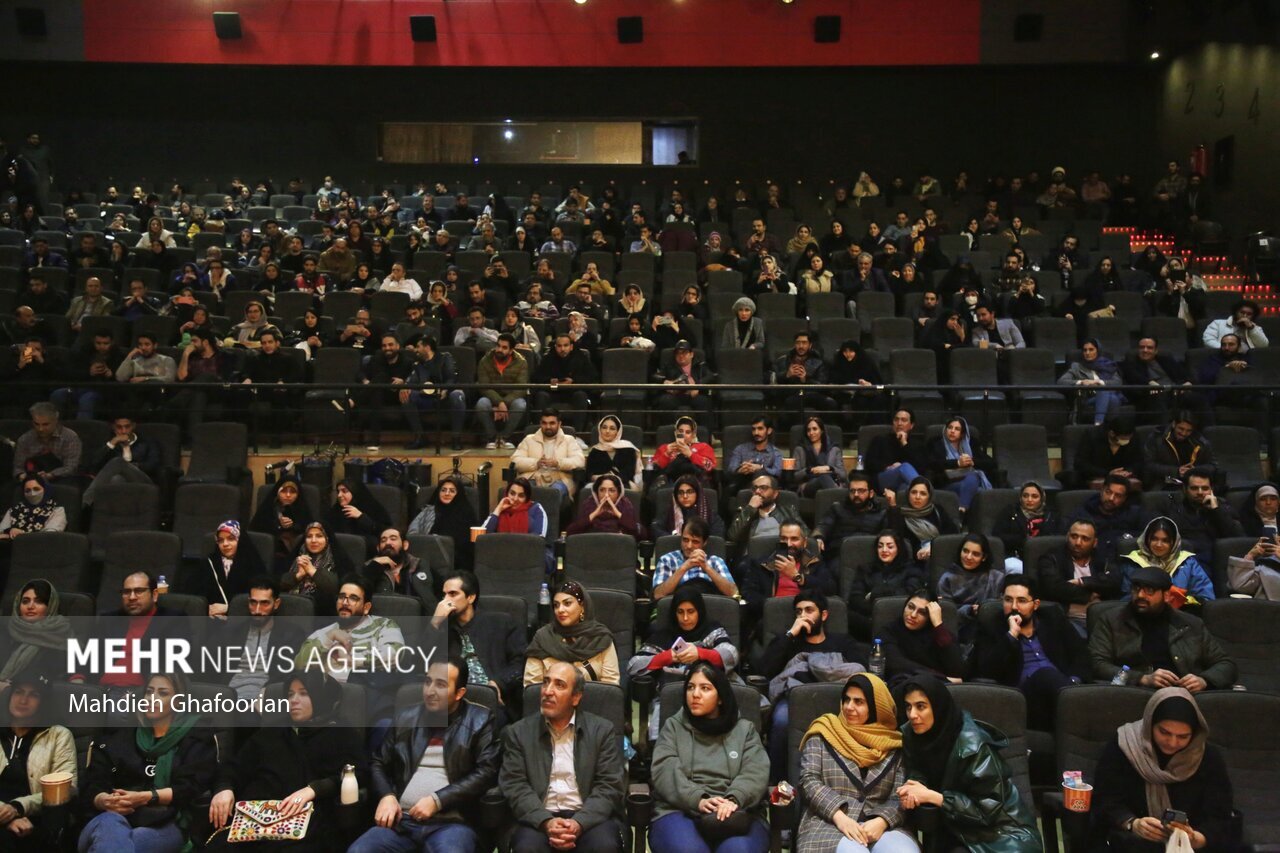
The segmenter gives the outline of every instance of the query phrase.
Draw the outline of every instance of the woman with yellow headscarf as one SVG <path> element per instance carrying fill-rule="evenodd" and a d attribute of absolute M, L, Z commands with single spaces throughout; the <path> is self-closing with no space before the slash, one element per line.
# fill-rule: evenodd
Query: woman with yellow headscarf
<path fill-rule="evenodd" d="M 804 810 L 798 833 L 797 853 L 919 853 L 915 838 L 900 829 L 905 818 L 896 791 L 906 780 L 901 754 L 902 736 L 897 728 L 894 702 L 886 684 L 874 674 L 860 673 L 851 676 L 843 688 L 839 714 L 824 714 L 815 720 L 802 739 L 800 784 L 804 795 Z"/>

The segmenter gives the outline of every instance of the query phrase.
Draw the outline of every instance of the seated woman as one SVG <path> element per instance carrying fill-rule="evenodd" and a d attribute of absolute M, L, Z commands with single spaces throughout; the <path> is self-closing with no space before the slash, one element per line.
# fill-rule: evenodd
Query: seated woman
<path fill-rule="evenodd" d="M 1209 729 L 1193 695 L 1182 687 L 1166 687 L 1155 692 L 1146 704 L 1142 719 L 1122 725 L 1104 749 L 1094 770 L 1090 849 L 1147 853 L 1164 851 L 1173 826 L 1186 833 L 1194 850 L 1225 851 L 1231 848 L 1232 786 L 1221 751 L 1208 742 Z M 1169 808 L 1186 813 L 1187 823 L 1163 823 L 1162 817 Z"/>
<path fill-rule="evenodd" d="M 1096 426 L 1101 424 L 1125 403 L 1124 395 L 1120 391 L 1104 390 L 1107 385 L 1117 386 L 1122 384 L 1119 366 L 1110 358 L 1101 354 L 1099 340 L 1091 338 L 1084 341 L 1081 348 L 1081 361 L 1073 362 L 1057 381 L 1058 385 L 1081 388 L 1077 400 L 1077 410 Z"/>
<path fill-rule="evenodd" d="M 245 305 L 243 321 L 231 327 L 229 335 L 223 343 L 227 346 L 238 346 L 255 349 L 260 347 L 259 336 L 265 329 L 275 329 L 268 319 L 266 310 L 262 302 L 252 301 Z"/>
<path fill-rule="evenodd" d="M 910 594 L 903 610 L 901 619 L 895 621 L 880 632 L 886 663 L 886 672 L 896 695 L 900 695 L 900 687 L 910 678 L 924 673 L 955 683 L 961 683 L 966 663 L 956 638 L 944 624 L 942 606 L 937 602 L 929 599 L 923 588 Z"/>
<path fill-rule="evenodd" d="M 691 475 L 685 475 L 678 478 L 673 485 L 670 504 L 658 508 L 651 533 L 655 537 L 669 535 L 679 535 L 685 521 L 695 515 L 701 518 L 707 523 L 711 536 L 725 537 L 725 525 L 723 520 L 707 498 L 702 485 L 698 478 Z"/>
<path fill-rule="evenodd" d="M 764 321 L 756 315 L 756 303 L 748 297 L 744 296 L 735 301 L 733 305 L 734 318 L 725 323 L 720 336 L 719 349 L 750 349 L 763 350 L 766 345 L 766 333 Z"/>
<path fill-rule="evenodd" d="M 957 494 L 962 514 L 966 513 L 977 491 L 993 488 L 989 476 L 996 469 L 990 457 L 980 448 L 973 447 L 970 440 L 970 430 L 964 418 L 954 417 L 946 423 L 943 435 L 931 442 L 928 449 L 934 477 L 944 488 Z"/>
<path fill-rule="evenodd" d="M 313 599 L 316 614 L 327 614 L 332 612 L 339 586 L 339 579 L 352 571 L 353 567 L 344 549 L 337 547 L 324 525 L 317 521 L 307 525 L 293 562 L 280 578 L 280 592 L 289 592 Z"/>
<path fill-rule="evenodd" d="M 261 501 L 250 522 L 250 531 L 266 533 L 273 537 L 273 571 L 284 571 L 292 561 L 304 530 L 313 520 L 307 502 L 301 498 L 301 479 L 294 475 L 287 475 L 280 478 L 269 493 Z"/>
<path fill-rule="evenodd" d="M 1060 516 L 1048 509 L 1046 492 L 1037 482 L 1029 481 L 1020 488 L 1018 505 L 1011 512 L 995 523 L 992 536 L 1001 539 L 1005 548 L 1005 568 L 1007 573 L 1021 573 L 1023 569 L 1023 550 L 1027 540 L 1040 536 L 1063 535 L 1064 526 Z"/>
<path fill-rule="evenodd" d="M 707 662 L 698 662 L 685 679 L 684 709 L 664 722 L 654 750 L 651 774 L 655 816 L 650 829 L 650 843 L 653 850 L 728 853 L 765 853 L 770 843 L 763 815 L 768 786 L 769 761 L 756 727 L 739 715 L 736 698 L 726 674 Z"/>
<path fill-rule="evenodd" d="M 78 771 L 75 742 L 71 731 L 60 725 L 47 725 L 54 704 L 46 674 L 50 670 L 37 663 L 6 678 L 7 692 L 4 697 L 7 725 L 0 729 L 0 826 L 0 849 L 7 851 L 40 851 L 56 848 L 40 817 L 43 806 L 42 777 L 56 772 L 70 775 L 72 789 L 76 788 Z M 42 706 L 47 700 L 50 705 L 41 713 Z"/>
<path fill-rule="evenodd" d="M 847 339 L 840 344 L 840 349 L 833 358 L 828 377 L 829 383 L 865 389 L 845 392 L 837 392 L 832 396 L 857 415 L 884 411 L 883 395 L 875 390 L 873 386 L 882 385 L 884 381 L 873 357 L 864 355 L 861 345 L 853 339 Z M 861 423 L 861 419 L 856 418 L 855 422 Z"/>
<path fill-rule="evenodd" d="M 308 308 L 300 319 L 294 326 L 288 340 L 292 345 L 305 351 L 309 359 L 314 359 L 318 353 L 323 347 L 332 345 L 336 339 L 332 330 L 326 330 L 321 322 L 321 315 L 316 308 Z"/>
<path fill-rule="evenodd" d="M 0 539 L 12 540 L 25 533 L 65 531 L 67 525 L 66 510 L 50 496 L 50 489 L 44 478 L 36 474 L 27 474 L 21 480 L 22 498 L 8 509 L 0 520 Z"/>
<path fill-rule="evenodd" d="M 212 731 L 198 726 L 198 715 L 175 713 L 172 708 L 174 696 L 191 694 L 189 681 L 181 673 L 170 675 L 154 674 L 147 679 L 144 695 L 146 701 L 137 728 L 123 727 L 115 729 L 92 745 L 79 796 L 96 814 L 83 829 L 78 844 L 80 853 L 110 853 L 139 849 L 155 853 L 178 853 L 188 842 L 189 806 L 212 785 L 217 766 L 217 749 Z"/>
<path fill-rule="evenodd" d="M 858 639 L 871 640 L 873 610 L 876 598 L 907 595 L 927 585 L 928 574 L 912 555 L 903 539 L 894 530 L 883 530 L 876 536 L 875 557 L 870 565 L 859 567 L 851 583 L 848 600 L 849 610 L 849 633 Z"/>
<path fill-rule="evenodd" d="M 1268 526 L 1276 527 L 1280 514 L 1280 490 L 1273 482 L 1264 482 L 1254 488 L 1244 503 L 1240 515 L 1240 521 L 1246 536 L 1259 537 L 1270 534 L 1264 529 Z"/>
<path fill-rule="evenodd" d="M 48 580 L 36 579 L 26 583 L 14 598 L 13 617 L 7 621 L 6 630 L 0 641 L 0 692 L 13 685 L 15 678 L 24 670 L 31 669 L 40 673 L 52 673 L 65 665 L 67 642 L 74 635 L 69 618 L 59 614 L 60 598 L 57 591 Z"/>
<path fill-rule="evenodd" d="M 607 415 L 597 423 L 597 441 L 587 453 L 585 468 L 588 479 L 593 479 L 602 474 L 611 473 L 618 475 L 627 486 L 639 489 L 643 484 L 643 463 L 641 451 L 631 442 L 623 438 L 623 424 L 617 415 Z"/>
<path fill-rule="evenodd" d="M 932 850 L 1013 851 L 1020 853 L 1043 853 L 1043 845 L 1032 810 L 1024 802 L 998 750 L 1008 743 L 1001 732 L 975 719 L 956 705 L 944 683 L 930 676 L 918 676 L 906 684 L 904 700 L 907 722 L 902 728 L 908 780 L 897 792 L 904 809 L 913 810 L 926 805 L 939 809 L 939 826 L 930 841 Z"/>
<path fill-rule="evenodd" d="M 573 522 L 566 527 L 565 535 L 574 535 L 582 533 L 615 533 L 628 535 L 637 541 L 646 538 L 643 527 L 638 522 L 636 509 L 623 490 L 621 481 L 615 474 L 604 474 L 597 478 L 591 488 L 586 490 L 579 498 L 577 516 Z"/>
<path fill-rule="evenodd" d="M 640 317 L 642 328 L 647 326 L 652 310 L 639 286 L 635 284 L 628 284 L 624 289 L 622 295 L 613 306 L 611 317 Z"/>
<path fill-rule="evenodd" d="M 210 824 L 216 831 L 206 850 L 278 850 L 282 845 L 272 840 L 233 844 L 230 836 L 221 832 L 234 815 L 237 800 L 278 800 L 282 802 L 281 818 L 300 814 L 312 803 L 313 813 L 305 836 L 283 845 L 294 851 L 324 851 L 332 848 L 338 827 L 336 819 L 343 768 L 349 764 L 362 768 L 365 764 L 362 744 L 349 730 L 337 728 L 336 721 L 342 698 L 342 685 L 317 668 L 297 673 L 286 683 L 289 725 L 260 727 L 236 752 L 234 759 L 221 762 L 209 811 Z"/>
<path fill-rule="evenodd" d="M 545 510 L 533 497 L 533 486 L 527 478 L 518 477 L 509 484 L 503 497 L 482 524 L 488 533 L 521 533 L 537 535 L 545 538 L 548 530 L 548 518 Z M 552 544 L 547 542 L 545 556 L 548 575 L 555 574 L 555 558 Z"/>
<path fill-rule="evenodd" d="M 250 543 L 241 541 L 241 527 L 238 521 L 228 520 L 221 523 L 216 530 L 214 551 L 208 556 L 206 565 L 192 582 L 192 593 L 203 596 L 208 603 L 209 618 L 227 618 L 230 601 L 236 595 L 248 593 L 250 582 L 265 573 L 266 569 L 262 564 L 256 548 Z"/>
<path fill-rule="evenodd" d="M 696 285 L 689 285 L 684 290 L 681 301 L 677 307 L 676 314 L 681 320 L 688 318 L 696 319 L 701 323 L 704 329 L 708 329 L 711 320 L 709 307 L 703 299 L 701 288 Z"/>
<path fill-rule="evenodd" d="M 463 482 L 451 475 L 440 481 L 428 501 L 409 526 L 408 535 L 434 535 L 452 539 L 454 556 L 453 567 L 471 572 L 474 565 L 474 545 L 471 539 L 471 528 L 479 525 L 478 517 L 470 501 L 466 496 Z"/>
<path fill-rule="evenodd" d="M 965 643 L 972 642 L 978 609 L 983 602 L 1002 598 L 1001 587 L 1005 574 L 1004 569 L 992 567 L 992 554 L 988 538 L 981 534 L 968 534 L 962 540 L 957 561 L 938 579 L 937 590 L 939 600 L 949 600 L 956 606 L 960 619 L 960 638 Z"/>
<path fill-rule="evenodd" d="M 842 448 L 837 444 L 833 444 L 821 418 L 817 416 L 809 416 L 805 422 L 804 430 L 806 441 L 794 448 L 792 455 L 795 460 L 795 475 L 799 494 L 803 497 L 812 497 L 821 489 L 846 487 L 847 479 Z"/>
<path fill-rule="evenodd" d="M 847 679 L 841 698 L 839 714 L 827 713 L 814 720 L 802 739 L 800 784 L 805 806 L 798 833 L 797 853 L 919 853 L 914 836 L 901 829 L 905 817 L 896 792 L 907 781 L 901 752 L 902 736 L 897 727 L 895 703 L 886 684 L 875 675 L 858 673 Z"/>
<path fill-rule="evenodd" d="M 365 539 L 367 553 L 372 553 L 383 530 L 392 525 L 387 510 L 372 494 L 364 483 L 348 477 L 338 481 L 335 491 L 335 501 L 323 515 L 324 526 L 332 535 L 341 534 L 359 535 Z"/>
<path fill-rule="evenodd" d="M 1160 516 L 1149 521 L 1138 541 L 1138 548 L 1123 556 L 1121 562 L 1123 574 L 1122 591 L 1127 596 L 1130 591 L 1129 575 L 1137 567 L 1155 567 L 1169 575 L 1173 586 L 1167 599 L 1172 606 L 1192 608 L 1187 612 L 1196 613 L 1205 602 L 1216 599 L 1213 584 L 1208 573 L 1192 552 L 1182 550 L 1182 540 L 1176 523 L 1168 517 Z"/>
<path fill-rule="evenodd" d="M 897 532 L 903 539 L 910 553 L 922 564 L 928 562 L 933 541 L 941 535 L 958 533 L 960 529 L 957 521 L 933 501 L 933 485 L 927 477 L 917 477 L 910 481 L 907 490 L 907 506 L 897 506 L 897 494 L 892 490 L 885 490 L 884 495 L 890 508 L 886 518 L 886 525 Z"/>
<path fill-rule="evenodd" d="M 699 662 L 706 662 L 729 673 L 734 673 L 739 659 L 739 653 L 726 630 L 718 623 L 708 618 L 703 594 L 694 588 L 683 585 L 673 594 L 667 624 L 653 626 L 640 650 L 628 661 L 628 673 L 632 678 L 645 674 L 654 674 L 659 696 L 655 696 L 650 718 L 650 739 L 656 739 L 659 725 L 658 710 L 661 688 L 674 679 L 685 677 L 692 666 Z"/>
<path fill-rule="evenodd" d="M 526 662 L 523 681 L 524 685 L 541 684 L 547 668 L 557 661 L 567 662 L 583 673 L 587 680 L 620 685 L 620 668 L 613 635 L 609 628 L 595 619 L 590 596 L 580 584 L 570 581 L 559 586 L 552 599 L 552 622 L 539 628 L 526 650 Z"/>
<path fill-rule="evenodd" d="M 508 307 L 504 314 L 502 322 L 499 326 L 498 331 L 512 336 L 516 342 L 516 349 L 526 356 L 529 352 L 537 353 L 541 351 L 541 343 L 537 332 L 531 324 L 525 322 L 516 307 Z"/>

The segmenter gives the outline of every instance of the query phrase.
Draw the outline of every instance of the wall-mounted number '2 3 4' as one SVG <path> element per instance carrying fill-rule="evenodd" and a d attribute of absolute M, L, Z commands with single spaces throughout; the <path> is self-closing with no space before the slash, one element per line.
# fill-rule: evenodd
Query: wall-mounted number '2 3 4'
<path fill-rule="evenodd" d="M 1225 112 L 1225 84 L 1218 83 L 1214 90 L 1212 113 L 1215 117 L 1222 117 Z M 1256 86 L 1249 104 L 1246 119 L 1256 124 L 1260 118 L 1260 88 Z M 1184 114 L 1193 114 L 1195 107 L 1194 100 L 1197 87 L 1195 81 L 1190 81 L 1185 85 L 1186 99 L 1184 106 Z"/>

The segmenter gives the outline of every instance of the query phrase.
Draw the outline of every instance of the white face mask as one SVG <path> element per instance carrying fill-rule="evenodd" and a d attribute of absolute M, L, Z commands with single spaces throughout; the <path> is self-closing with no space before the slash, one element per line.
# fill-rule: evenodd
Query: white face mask
<path fill-rule="evenodd" d="M 1132 439 L 1129 437 L 1125 437 L 1121 438 L 1119 437 L 1114 440 L 1117 446 L 1123 447 L 1129 445 Z"/>
<path fill-rule="evenodd" d="M 979 300 L 977 296 L 966 296 L 965 301 L 966 305 L 971 306 L 975 306 Z"/>

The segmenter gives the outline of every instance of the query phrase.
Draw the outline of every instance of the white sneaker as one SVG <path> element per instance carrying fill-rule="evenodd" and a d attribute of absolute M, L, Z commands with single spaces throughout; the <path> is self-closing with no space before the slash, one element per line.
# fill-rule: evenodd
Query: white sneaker
<path fill-rule="evenodd" d="M 503 449 L 509 449 L 514 450 L 516 446 L 513 442 L 504 439 L 499 443 Z"/>
<path fill-rule="evenodd" d="M 489 450 L 493 450 L 497 448 L 498 444 L 496 440 L 491 440 L 486 443 L 485 447 Z"/>

